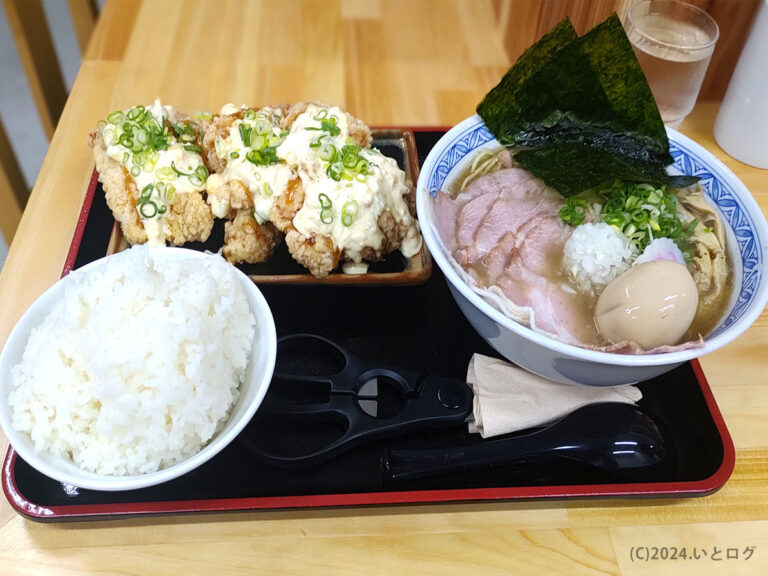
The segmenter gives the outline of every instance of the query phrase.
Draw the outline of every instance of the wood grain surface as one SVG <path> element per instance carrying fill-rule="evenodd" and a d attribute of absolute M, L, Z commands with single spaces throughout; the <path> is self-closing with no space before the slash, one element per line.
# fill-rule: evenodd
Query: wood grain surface
<path fill-rule="evenodd" d="M 743 337 L 701 361 L 738 451 L 734 474 L 720 491 L 707 497 L 652 500 L 555 501 L 403 506 L 164 517 L 72 524 L 40 524 L 22 519 L 4 500 L 0 506 L 0 574 L 334 574 L 553 575 L 768 574 L 768 316 L 765 312 Z M 539 24 L 524 8 L 501 11 L 493 1 L 413 0 L 157 1 L 109 0 L 103 11 L 0 276 L 0 344 L 26 307 L 60 276 L 93 165 L 85 134 L 112 109 L 160 99 L 188 110 L 215 110 L 228 101 L 258 105 L 312 98 L 335 102 L 372 125 L 451 125 L 472 114 L 479 99 L 493 86 L 510 64 L 505 26 Z M 711 133 L 719 103 L 701 101 L 679 130 L 710 150 L 742 179 L 764 211 L 768 211 L 768 173 L 731 160 L 716 144 Z M 691 559 L 643 561 L 643 549 L 685 547 Z M 744 39 L 722 37 L 721 45 Z"/>

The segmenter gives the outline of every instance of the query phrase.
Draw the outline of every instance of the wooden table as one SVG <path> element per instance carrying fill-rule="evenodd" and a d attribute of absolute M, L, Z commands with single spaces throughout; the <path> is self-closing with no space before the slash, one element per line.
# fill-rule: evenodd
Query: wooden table
<path fill-rule="evenodd" d="M 4 500 L 0 506 L 0 572 L 12 574 L 163 573 L 374 574 L 625 574 L 767 574 L 768 570 L 768 396 L 765 371 L 768 354 L 768 315 L 764 314 L 742 338 L 701 361 L 737 448 L 736 468 L 723 490 L 699 499 L 515 502 L 228 514 L 45 525 L 23 520 Z M 158 97 L 185 110 L 216 110 L 225 102 L 264 104 L 313 98 L 339 104 L 372 125 L 451 125 L 473 113 L 475 105 L 510 64 L 497 30 L 490 2 L 321 1 L 317 2 L 107 2 L 0 277 L 0 344 L 29 303 L 60 276 L 93 165 L 85 134 L 112 109 L 149 102 Z M 728 157 L 716 144 L 711 133 L 718 103 L 702 103 L 683 124 L 680 130 L 710 150 L 740 177 L 764 209 L 768 211 L 768 171 L 751 168 Z M 700 560 L 632 562 L 629 551 L 636 546 L 683 546 L 699 552 Z"/>

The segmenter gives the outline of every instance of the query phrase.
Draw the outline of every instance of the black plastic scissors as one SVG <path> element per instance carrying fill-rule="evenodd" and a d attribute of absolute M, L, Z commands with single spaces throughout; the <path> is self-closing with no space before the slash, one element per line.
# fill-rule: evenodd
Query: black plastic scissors
<path fill-rule="evenodd" d="M 267 397 L 243 436 L 246 445 L 271 463 L 286 466 L 316 464 L 362 443 L 375 439 L 429 427 L 456 425 L 463 423 L 472 410 L 473 395 L 466 383 L 455 379 L 423 374 L 390 366 L 357 357 L 328 339 L 314 334 L 294 334 L 278 340 L 277 364 Z"/>

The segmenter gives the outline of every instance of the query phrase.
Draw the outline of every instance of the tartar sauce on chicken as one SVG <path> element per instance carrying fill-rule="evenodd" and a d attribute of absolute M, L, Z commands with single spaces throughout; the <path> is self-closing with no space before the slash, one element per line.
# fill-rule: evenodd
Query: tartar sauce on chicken
<path fill-rule="evenodd" d="M 214 216 L 221 218 L 226 217 L 230 209 L 229 195 L 216 193 L 228 182 L 237 181 L 243 184 L 251 193 L 254 205 L 253 216 L 260 224 L 269 219 L 269 212 L 277 196 L 284 193 L 293 174 L 293 169 L 275 154 L 275 149 L 281 144 L 286 133 L 281 130 L 280 125 L 282 114 L 278 108 L 266 107 L 257 111 L 244 107 L 237 107 L 228 103 L 220 111 L 220 116 L 237 116 L 225 137 L 217 137 L 215 141 L 216 154 L 227 163 L 224 171 L 210 176 L 206 184 L 209 195 L 209 200 Z"/>
<path fill-rule="evenodd" d="M 157 100 L 150 106 L 136 106 L 125 112 L 117 111 L 110 114 L 101 129 L 107 156 L 121 163 L 129 176 L 135 183 L 139 193 L 136 209 L 147 235 L 149 245 L 164 245 L 169 233 L 166 216 L 178 194 L 198 193 L 204 190 L 208 172 L 204 164 L 197 141 L 198 133 L 191 123 L 180 121 L 175 110 L 169 106 L 164 106 Z"/>
<path fill-rule="evenodd" d="M 417 253 L 421 246 L 421 237 L 417 221 L 410 214 L 406 200 L 410 190 L 406 182 L 405 175 L 394 160 L 385 156 L 375 149 L 358 147 L 350 137 L 347 116 L 339 107 L 321 107 L 311 103 L 306 110 L 296 118 L 283 142 L 277 149 L 277 155 L 295 167 L 302 181 L 306 197 L 304 204 L 295 215 L 293 224 L 297 231 L 306 236 L 321 235 L 330 237 L 344 255 L 343 270 L 348 273 L 364 273 L 368 267 L 363 261 L 363 249 L 369 247 L 379 252 L 383 249 L 386 238 L 379 225 L 379 218 L 385 210 L 392 215 L 398 227 L 404 227 L 406 231 L 399 247 L 402 254 L 408 258 Z"/>

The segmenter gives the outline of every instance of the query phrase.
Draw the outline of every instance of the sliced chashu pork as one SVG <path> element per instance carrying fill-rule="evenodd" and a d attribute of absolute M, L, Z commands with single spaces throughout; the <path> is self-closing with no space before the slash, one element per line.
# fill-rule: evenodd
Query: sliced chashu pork
<path fill-rule="evenodd" d="M 563 248 L 572 231 L 557 215 L 564 202 L 560 195 L 527 172 L 518 168 L 500 170 L 479 178 L 454 200 L 439 192 L 437 200 L 437 217 L 442 238 L 451 248 L 454 257 L 461 266 L 473 265 L 473 275 L 481 285 L 496 285 L 515 306 L 532 309 L 537 327 L 566 341 L 579 342 L 594 342 L 595 337 L 590 312 L 575 294 L 558 270 Z"/>

